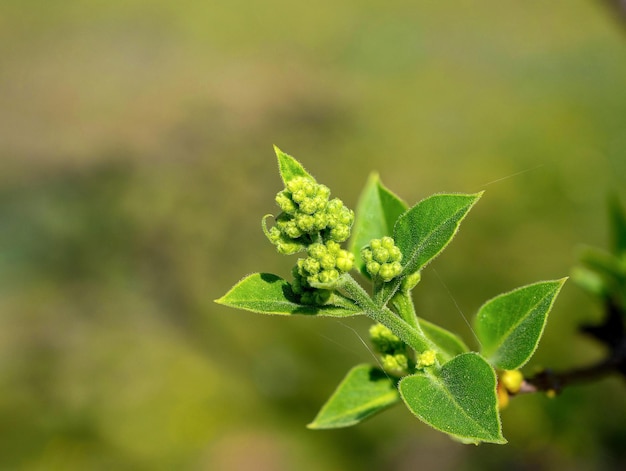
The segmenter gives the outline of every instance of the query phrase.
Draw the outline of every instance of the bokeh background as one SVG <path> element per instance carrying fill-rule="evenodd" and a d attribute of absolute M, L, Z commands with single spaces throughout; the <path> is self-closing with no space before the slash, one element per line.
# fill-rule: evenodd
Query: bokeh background
<path fill-rule="evenodd" d="M 272 198 L 281 188 L 271 144 L 299 158 L 308 170 L 352 208 L 370 171 L 379 170 L 383 182 L 411 204 L 437 191 L 486 192 L 453 243 L 426 271 L 414 297 L 419 313 L 475 341 L 466 323 L 486 299 L 519 285 L 569 274 L 581 244 L 607 246 L 605 199 L 612 191 L 626 198 L 626 38 L 623 18 L 605 2 L 589 0 L 448 2 L 321 0 L 316 2 L 161 0 L 3 0 L 0 6 L 0 470 L 364 470 L 614 470 L 626 468 L 626 384 L 617 378 L 568 389 L 555 400 L 537 394 L 516 398 L 502 414 L 508 446 L 463 446 L 428 428 L 399 406 L 355 428 L 324 432 L 304 428 L 351 365 L 374 360 L 364 344 L 368 323 L 365 319 L 280 319 L 222 308 L 212 302 L 248 272 L 265 271 L 288 277 L 294 258 L 278 256 L 260 231 L 260 217 L 276 210 Z M 599 319 L 600 309 L 570 282 L 555 305 L 540 349 L 526 371 L 545 366 L 562 369 L 594 362 L 604 351 L 576 333 L 578 324 Z"/>

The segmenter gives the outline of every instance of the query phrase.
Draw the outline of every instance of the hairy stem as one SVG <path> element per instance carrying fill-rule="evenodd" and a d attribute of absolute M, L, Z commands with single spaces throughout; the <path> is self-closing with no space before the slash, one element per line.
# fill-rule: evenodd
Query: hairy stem
<path fill-rule="evenodd" d="M 419 325 L 412 298 L 409 292 L 402 291 L 398 291 L 391 300 L 391 304 L 397 311 L 403 320 L 421 333 L 423 333 Z"/>
<path fill-rule="evenodd" d="M 439 348 L 414 327 L 398 316 L 385 306 L 380 306 L 375 303 L 364 289 L 351 276 L 346 275 L 342 287 L 359 306 L 364 312 L 371 319 L 384 325 L 388 328 L 399 338 L 412 348 L 418 352 L 422 352 L 430 349 L 438 352 Z"/>

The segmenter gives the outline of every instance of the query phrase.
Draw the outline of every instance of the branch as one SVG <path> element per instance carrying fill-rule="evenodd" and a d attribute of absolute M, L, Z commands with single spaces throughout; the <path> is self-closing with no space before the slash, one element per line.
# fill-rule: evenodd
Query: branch
<path fill-rule="evenodd" d="M 519 393 L 530 393 L 542 391 L 557 395 L 567 386 L 595 381 L 617 373 L 626 377 L 626 330 L 624 324 L 625 310 L 616 299 L 606 297 L 605 302 L 606 317 L 603 323 L 597 326 L 582 326 L 581 331 L 591 336 L 607 346 L 609 352 L 606 358 L 601 361 L 591 365 L 562 372 L 555 372 L 550 369 L 546 369 L 529 378 L 525 379 Z"/>

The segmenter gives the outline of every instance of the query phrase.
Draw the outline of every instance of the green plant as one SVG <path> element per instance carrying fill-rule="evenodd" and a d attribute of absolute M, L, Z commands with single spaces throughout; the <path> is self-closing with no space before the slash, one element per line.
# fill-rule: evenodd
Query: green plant
<path fill-rule="evenodd" d="M 598 301 L 603 308 L 603 316 L 599 323 L 594 325 L 584 325 L 580 327 L 581 332 L 591 337 L 605 347 L 606 353 L 604 357 L 592 364 L 566 371 L 556 372 L 551 369 L 546 369 L 523 381 L 520 392 L 547 391 L 552 394 L 560 393 L 565 387 L 574 384 L 592 381 L 615 374 L 625 377 L 626 371 L 626 214 L 617 199 L 614 197 L 609 200 L 609 220 L 611 244 L 610 251 L 592 247 L 585 247 L 580 256 L 581 263 L 572 272 L 572 278 L 574 282 Z"/>
<path fill-rule="evenodd" d="M 518 371 L 533 355 L 544 329 L 548 314 L 566 278 L 540 282 L 521 287 L 487 301 L 479 310 L 473 326 L 481 345 L 481 352 L 472 352 L 456 334 L 416 316 L 411 293 L 420 280 L 420 271 L 444 249 L 455 235 L 461 222 L 482 194 L 435 194 L 410 207 L 383 185 L 375 173 L 370 177 L 359 200 L 356 215 L 338 199 L 330 199 L 330 190 L 316 181 L 297 160 L 276 148 L 280 174 L 286 188 L 275 197 L 281 212 L 268 229 L 269 214 L 263 218 L 263 231 L 281 254 L 306 253 L 295 264 L 290 282 L 274 274 L 258 273 L 247 276 L 216 302 L 228 306 L 265 314 L 283 315 L 346 316 L 365 315 L 375 321 L 370 330 L 371 342 L 380 356 L 380 365 L 359 364 L 349 372 L 309 426 L 314 429 L 336 428 L 353 425 L 402 400 L 410 411 L 425 423 L 463 442 L 507 443 L 501 431 L 498 402 L 519 391 L 524 378 Z M 367 290 L 349 273 L 357 270 L 372 288 Z M 339 245 L 350 239 L 348 250 Z"/>

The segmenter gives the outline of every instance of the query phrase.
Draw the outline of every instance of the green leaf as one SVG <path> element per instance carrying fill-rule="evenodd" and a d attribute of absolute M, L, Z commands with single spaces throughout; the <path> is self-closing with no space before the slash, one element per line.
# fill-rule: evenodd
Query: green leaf
<path fill-rule="evenodd" d="M 488 301 L 480 308 L 475 321 L 475 331 L 481 343 L 481 352 L 495 367 L 505 369 L 517 369 L 524 365 L 534 353 L 544 329 L 548 314 L 566 278 L 558 280 L 540 282 L 522 287 L 496 297 Z"/>
<path fill-rule="evenodd" d="M 404 273 L 413 273 L 421 269 L 441 252 L 451 240 L 456 233 L 461 222 L 467 213 L 482 195 L 482 192 L 475 194 L 442 194 L 434 195 L 423 200 L 401 215 L 394 227 L 394 238 L 403 255 Z"/>
<path fill-rule="evenodd" d="M 406 211 L 407 205 L 397 196 L 385 187 L 380 180 L 378 174 L 372 172 L 359 198 L 357 206 L 355 222 L 352 228 L 352 236 L 349 250 L 354 254 L 361 272 L 366 273 L 359 251 L 373 239 L 392 235 L 394 225 L 400 215 Z"/>
<path fill-rule="evenodd" d="M 399 384 L 400 395 L 411 412 L 428 425 L 463 441 L 472 443 L 487 442 L 502 444 L 506 442 L 501 432 L 501 425 L 497 407 L 496 386 L 496 376 L 492 367 L 477 353 L 472 352 L 459 355 L 443 365 L 439 371 L 420 373 L 404 377 Z"/>
<path fill-rule="evenodd" d="M 399 395 L 394 383 L 382 370 L 366 364 L 362 364 L 351 369 L 332 395 L 322 408 L 316 417 L 307 427 L 313 429 L 324 429 L 345 427 L 354 425 L 399 401 Z"/>
<path fill-rule="evenodd" d="M 439 361 L 443 363 L 458 355 L 469 351 L 469 349 L 461 339 L 456 335 L 432 323 L 420 318 L 419 321 L 419 325 L 427 338 L 435 343 L 440 349 L 438 356 Z"/>
<path fill-rule="evenodd" d="M 338 317 L 354 316 L 362 313 L 355 305 L 353 309 L 331 305 L 317 306 L 304 305 L 297 303 L 289 283 L 276 275 L 264 273 L 257 273 L 248 276 L 238 283 L 222 297 L 214 301 L 219 304 L 263 314 L 286 315 L 299 314 Z"/>
<path fill-rule="evenodd" d="M 313 176 L 309 174 L 299 162 L 293 157 L 281 151 L 278 147 L 274 146 L 274 148 L 278 161 L 280 175 L 285 185 L 290 181 L 297 177 L 306 177 L 315 180 Z"/>
<path fill-rule="evenodd" d="M 626 214 L 617 197 L 614 194 L 609 200 L 609 217 L 611 232 L 611 243 L 613 251 L 616 255 L 620 255 L 626 253 Z"/>

